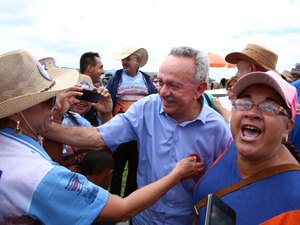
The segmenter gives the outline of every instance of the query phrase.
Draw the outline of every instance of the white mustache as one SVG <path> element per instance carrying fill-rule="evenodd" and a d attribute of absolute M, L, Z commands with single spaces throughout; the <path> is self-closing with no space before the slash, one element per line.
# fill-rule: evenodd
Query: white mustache
<path fill-rule="evenodd" d="M 165 97 L 164 100 L 170 102 L 176 102 L 176 99 L 172 97 Z"/>

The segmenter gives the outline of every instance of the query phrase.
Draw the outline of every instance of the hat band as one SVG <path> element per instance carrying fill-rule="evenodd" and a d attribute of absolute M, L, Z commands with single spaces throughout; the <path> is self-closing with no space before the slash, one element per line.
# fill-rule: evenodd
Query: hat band
<path fill-rule="evenodd" d="M 262 54 L 259 52 L 251 48 L 245 48 L 244 51 L 247 52 L 245 51 L 253 52 L 257 54 L 270 63 L 275 70 L 275 65 L 271 62 L 273 61 L 271 61 Z"/>
<path fill-rule="evenodd" d="M 55 81 L 53 81 L 49 86 L 44 88 L 45 89 L 40 90 L 40 92 L 45 92 L 49 90 L 55 85 Z"/>

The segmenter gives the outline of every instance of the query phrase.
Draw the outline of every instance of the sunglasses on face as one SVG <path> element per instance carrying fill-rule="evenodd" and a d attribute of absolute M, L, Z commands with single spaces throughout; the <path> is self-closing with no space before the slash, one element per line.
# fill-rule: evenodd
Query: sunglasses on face
<path fill-rule="evenodd" d="M 258 111 L 262 113 L 263 114 L 271 116 L 282 115 L 284 115 L 290 118 L 290 116 L 287 111 L 287 110 L 275 103 L 271 102 L 264 102 L 260 104 L 255 104 L 250 101 L 251 100 L 241 99 L 236 99 L 233 104 L 233 108 L 236 110 L 243 111 L 248 111 L 252 109 L 254 107 L 252 106 L 257 106 Z"/>
<path fill-rule="evenodd" d="M 41 103 L 49 105 L 50 108 L 53 109 L 56 103 L 56 96 L 55 96 Z"/>

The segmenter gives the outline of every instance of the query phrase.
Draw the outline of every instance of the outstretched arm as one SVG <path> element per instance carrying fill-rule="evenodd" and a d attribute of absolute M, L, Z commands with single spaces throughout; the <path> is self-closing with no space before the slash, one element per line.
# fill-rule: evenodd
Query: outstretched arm
<path fill-rule="evenodd" d="M 53 140 L 60 143 L 78 147 L 80 148 L 101 149 L 105 148 L 106 145 L 103 139 L 98 131 L 96 127 L 89 127 L 69 126 L 65 126 L 57 123 L 53 123 L 53 126 L 48 131 L 43 134 L 43 136 L 51 140 Z"/>
<path fill-rule="evenodd" d="M 120 198 L 110 195 L 107 203 L 102 211 L 98 216 L 97 220 L 106 220 L 123 221 L 128 219 L 142 211 L 157 201 L 161 197 L 170 189 L 184 179 L 190 178 L 199 174 L 203 169 L 205 165 L 201 162 L 196 162 L 196 157 L 189 157 L 183 159 L 177 163 L 176 167 L 171 171 L 171 173 L 160 179 L 144 187 L 137 190 L 125 198 L 124 199 Z"/>

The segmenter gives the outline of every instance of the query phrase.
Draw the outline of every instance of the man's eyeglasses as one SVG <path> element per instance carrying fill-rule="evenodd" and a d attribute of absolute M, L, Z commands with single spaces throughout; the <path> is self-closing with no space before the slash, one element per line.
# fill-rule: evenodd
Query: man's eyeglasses
<path fill-rule="evenodd" d="M 252 109 L 253 106 L 257 106 L 258 111 L 262 113 L 263 114 L 272 116 L 279 115 L 284 115 L 290 118 L 290 116 L 287 111 L 287 110 L 275 103 L 271 102 L 266 102 L 259 104 L 253 104 L 250 100 L 240 99 L 236 99 L 233 104 L 233 108 L 236 110 L 244 111 L 248 111 Z"/>
<path fill-rule="evenodd" d="M 50 108 L 53 109 L 56 103 L 56 96 L 53 97 L 41 103 L 43 103 L 49 105 Z"/>

